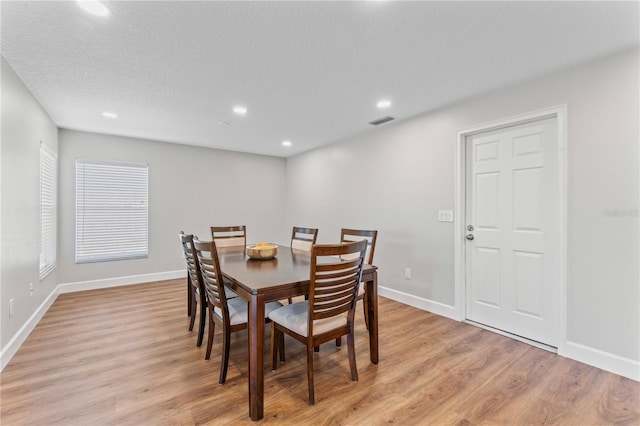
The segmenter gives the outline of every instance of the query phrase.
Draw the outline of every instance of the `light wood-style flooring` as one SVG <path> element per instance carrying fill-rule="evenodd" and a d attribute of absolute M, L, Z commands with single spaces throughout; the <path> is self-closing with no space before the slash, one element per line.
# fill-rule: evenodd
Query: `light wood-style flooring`
<path fill-rule="evenodd" d="M 356 346 L 359 382 L 350 381 L 346 345 L 325 344 L 315 356 L 316 406 L 307 406 L 305 347 L 287 337 L 285 363 L 272 373 L 265 353 L 265 417 L 261 422 L 288 425 L 377 425 L 558 424 L 567 425 L 640 424 L 640 383 L 586 365 L 473 326 L 448 319 L 380 297 L 380 364 L 371 364 L 361 308 L 359 304 Z M 185 280 L 173 280 L 60 295 L 0 376 L 1 406 L 0 425 L 179 425 L 206 424 L 225 425 L 248 424 L 247 331 L 232 334 L 230 362 L 226 385 L 218 384 L 221 336 L 217 333 L 211 360 L 204 361 L 206 338 L 202 349 L 195 346 L 195 332 L 187 332 Z"/>

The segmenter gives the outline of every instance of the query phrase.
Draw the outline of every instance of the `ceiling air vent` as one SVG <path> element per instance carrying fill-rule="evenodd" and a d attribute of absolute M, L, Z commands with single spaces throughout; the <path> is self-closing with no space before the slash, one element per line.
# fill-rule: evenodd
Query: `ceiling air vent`
<path fill-rule="evenodd" d="M 394 117 L 387 116 L 373 121 L 368 124 L 372 125 L 376 125 L 375 126 L 394 120 Z"/>

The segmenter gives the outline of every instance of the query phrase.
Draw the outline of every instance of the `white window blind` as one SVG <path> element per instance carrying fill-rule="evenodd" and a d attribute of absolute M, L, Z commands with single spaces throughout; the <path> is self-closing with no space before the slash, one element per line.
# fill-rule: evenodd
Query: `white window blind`
<path fill-rule="evenodd" d="M 127 259 L 144 257 L 148 256 L 148 166 L 144 164 L 109 162 L 80 159 L 76 161 L 76 263 L 83 263 Z"/>
<path fill-rule="evenodd" d="M 40 220 L 41 224 L 40 241 L 40 249 L 39 272 L 40 279 L 42 279 L 54 269 L 56 265 L 56 219 L 57 199 L 56 195 L 57 185 L 57 156 L 42 145 L 40 147 Z"/>

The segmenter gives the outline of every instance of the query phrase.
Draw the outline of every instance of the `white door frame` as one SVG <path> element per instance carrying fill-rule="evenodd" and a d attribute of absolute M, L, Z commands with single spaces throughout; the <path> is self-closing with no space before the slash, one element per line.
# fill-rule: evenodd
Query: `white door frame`
<path fill-rule="evenodd" d="M 559 232 L 557 239 L 559 259 L 556 274 L 557 280 L 560 286 L 559 293 L 557 323 L 560 327 L 558 338 L 558 354 L 564 356 L 566 351 L 566 270 L 567 258 L 566 254 L 567 238 L 567 191 L 566 136 L 567 105 L 561 105 L 554 107 L 532 112 L 474 126 L 458 132 L 456 141 L 455 189 L 454 211 L 458 213 L 454 215 L 454 229 L 455 293 L 456 319 L 461 321 L 466 319 L 466 285 L 465 233 L 466 191 L 466 181 L 465 146 L 467 136 L 517 125 L 546 118 L 557 118 L 557 140 L 558 178 L 559 198 L 558 202 Z"/>

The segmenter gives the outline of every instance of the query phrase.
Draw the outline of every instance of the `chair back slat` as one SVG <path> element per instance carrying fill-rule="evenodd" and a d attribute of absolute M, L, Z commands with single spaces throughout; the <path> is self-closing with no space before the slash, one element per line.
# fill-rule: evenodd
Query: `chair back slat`
<path fill-rule="evenodd" d="M 355 276 L 351 276 L 340 281 L 341 282 L 336 282 L 332 285 L 328 287 L 323 287 L 316 285 L 315 292 L 316 296 L 329 295 L 340 292 L 347 288 L 350 288 L 351 283 Z"/>
<path fill-rule="evenodd" d="M 181 231 L 179 235 L 183 250 L 183 253 L 186 261 L 188 278 L 192 286 L 199 290 L 201 289 L 200 276 L 200 268 L 195 255 L 194 240 L 194 236 L 190 234 L 185 234 Z"/>
<path fill-rule="evenodd" d="M 360 230 L 356 229 L 342 228 L 341 233 L 341 242 L 345 243 L 346 242 L 358 241 L 363 239 L 367 239 L 367 247 L 365 259 L 365 263 L 371 265 L 373 264 L 374 254 L 377 237 L 377 230 Z M 349 256 L 354 256 L 353 254 L 349 255 L 343 256 L 343 258 L 349 258 Z"/>
<path fill-rule="evenodd" d="M 335 245 L 314 245 L 312 249 L 310 283 L 309 308 L 309 335 L 313 335 L 313 321 L 339 315 L 347 312 L 350 321 L 352 321 L 358 287 L 361 277 L 367 244 L 365 240 Z M 357 254 L 355 259 L 343 260 L 343 256 Z"/>
<path fill-rule="evenodd" d="M 300 250 L 310 252 L 317 239 L 318 229 L 316 228 L 311 228 L 299 227 L 295 226 L 292 228 L 291 245 L 290 245 L 292 249 Z"/>
<path fill-rule="evenodd" d="M 218 248 L 227 247 L 246 247 L 246 225 L 239 225 L 237 226 L 210 226 L 212 238 Z"/>
<path fill-rule="evenodd" d="M 195 254 L 200 267 L 201 275 L 209 304 L 220 309 L 223 313 L 223 318 L 228 318 L 228 308 L 224 284 L 217 251 L 216 244 L 214 241 L 204 241 L 194 240 Z"/>
<path fill-rule="evenodd" d="M 340 256 L 340 263 L 322 264 L 316 265 L 316 271 L 319 276 L 323 277 L 330 278 L 334 275 L 338 275 L 346 273 L 346 270 L 351 269 L 353 270 L 358 268 L 359 264 L 359 253 L 355 253 L 356 257 L 354 259 L 353 254 L 345 255 Z M 349 259 L 345 259 L 348 255 Z"/>
<path fill-rule="evenodd" d="M 352 296 L 352 286 L 343 286 L 339 288 L 333 288 L 331 292 L 315 293 L 315 307 L 316 319 L 320 317 L 332 316 L 341 312 L 333 312 L 336 310 L 341 310 L 346 305 L 348 305 Z"/>

